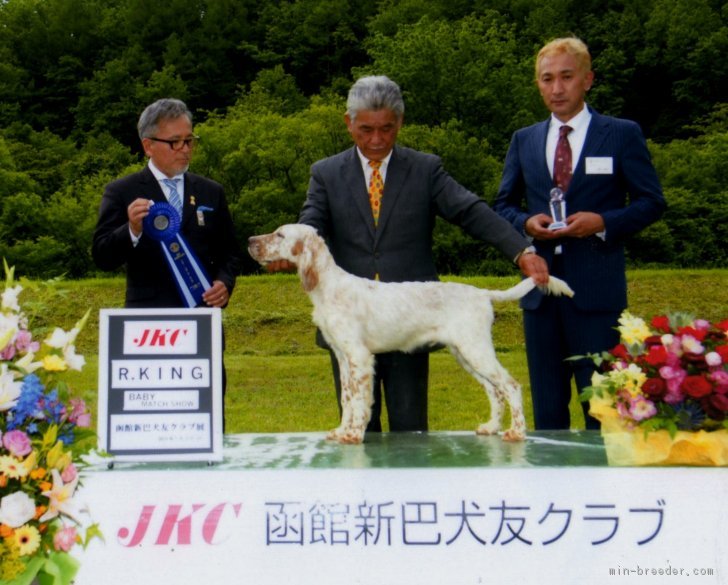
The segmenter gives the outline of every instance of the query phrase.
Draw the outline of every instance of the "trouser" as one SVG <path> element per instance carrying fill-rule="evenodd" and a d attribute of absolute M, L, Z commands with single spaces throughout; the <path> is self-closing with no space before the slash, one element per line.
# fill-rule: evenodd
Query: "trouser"
<path fill-rule="evenodd" d="M 619 341 L 619 333 L 616 328 L 621 311 L 603 311 L 591 312 L 579 311 L 571 298 L 546 296 L 536 310 L 524 310 L 524 328 L 536 430 L 569 429 L 571 425 L 569 407 L 572 394 L 572 376 L 579 392 L 590 384 L 595 367 L 591 360 L 564 361 L 570 357 L 600 352 L 613 348 Z M 582 403 L 587 429 L 599 429 L 599 422 L 588 414 L 588 403 Z"/>

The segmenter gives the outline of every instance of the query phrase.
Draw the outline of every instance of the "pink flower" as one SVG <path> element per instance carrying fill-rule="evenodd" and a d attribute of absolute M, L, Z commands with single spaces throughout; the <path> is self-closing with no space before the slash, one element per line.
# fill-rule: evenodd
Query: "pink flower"
<path fill-rule="evenodd" d="M 11 341 L 0 353 L 0 360 L 9 361 L 13 359 L 17 350 Z"/>
<path fill-rule="evenodd" d="M 657 414 L 657 410 L 653 402 L 650 401 L 641 396 L 636 396 L 631 401 L 629 412 L 630 416 L 636 421 L 641 421 L 649 418 Z"/>
<path fill-rule="evenodd" d="M 85 428 L 91 426 L 91 416 L 83 399 L 75 398 L 70 400 L 71 411 L 68 416 L 69 421 L 80 427 Z"/>
<path fill-rule="evenodd" d="M 65 527 L 57 531 L 54 537 L 53 542 L 55 550 L 67 552 L 74 546 L 77 537 L 76 528 L 72 526 L 68 527 Z"/>
<path fill-rule="evenodd" d="M 69 483 L 76 479 L 77 475 L 77 469 L 73 463 L 70 463 L 64 470 L 61 474 L 61 478 L 64 483 Z"/>
<path fill-rule="evenodd" d="M 715 392 L 719 394 L 728 394 L 728 372 L 721 370 L 710 372 L 709 377 L 715 384 Z"/>
<path fill-rule="evenodd" d="M 668 394 L 675 402 L 671 402 L 666 396 L 665 401 L 671 404 L 682 400 L 683 393 L 681 387 L 683 381 L 687 375 L 687 372 L 681 368 L 669 366 L 665 366 L 659 369 L 660 376 L 667 382 Z"/>
<path fill-rule="evenodd" d="M 25 432 L 16 429 L 6 432 L 2 437 L 2 442 L 5 448 L 15 457 L 23 457 L 31 452 L 32 449 L 31 442 L 28 436 Z"/>
<path fill-rule="evenodd" d="M 23 353 L 27 353 L 28 351 L 37 352 L 41 345 L 37 342 L 32 341 L 32 333 L 26 330 L 20 330 L 16 336 L 15 343 L 17 350 Z"/>

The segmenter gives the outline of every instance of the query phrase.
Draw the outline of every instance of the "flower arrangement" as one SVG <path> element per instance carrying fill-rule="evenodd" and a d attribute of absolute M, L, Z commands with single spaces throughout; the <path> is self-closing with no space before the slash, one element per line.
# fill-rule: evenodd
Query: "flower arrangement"
<path fill-rule="evenodd" d="M 77 544 L 87 545 L 89 539 L 100 534 L 96 525 L 82 527 L 83 512 L 74 497 L 83 463 L 81 458 L 95 446 L 95 435 L 90 428 L 91 418 L 83 400 L 69 397 L 67 384 L 60 379 L 66 370 L 81 370 L 86 360 L 75 352 L 75 339 L 87 320 L 89 312 L 68 333 L 57 327 L 43 342 L 36 341 L 28 328 L 28 320 L 17 301 L 23 286 L 14 283 L 14 271 L 5 264 L 6 282 L 0 301 L 0 583 L 26 584 L 38 575 L 41 583 L 69 584 L 77 570 L 77 563 L 68 553 Z"/>
<path fill-rule="evenodd" d="M 649 324 L 625 310 L 619 320 L 620 343 L 611 350 L 590 357 L 597 366 L 589 387 L 582 392 L 581 399 L 590 402 L 591 412 L 601 420 L 603 431 L 643 431 L 643 437 L 664 430 L 673 442 L 679 433 L 708 433 L 722 442 L 728 428 L 728 319 L 714 324 L 683 313 L 655 316 Z M 718 451 L 725 452 L 725 447 L 718 446 Z"/>

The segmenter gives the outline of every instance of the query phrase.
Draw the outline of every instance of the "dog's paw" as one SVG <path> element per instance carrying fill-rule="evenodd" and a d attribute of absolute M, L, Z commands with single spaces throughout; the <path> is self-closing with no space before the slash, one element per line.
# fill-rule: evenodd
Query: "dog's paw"
<path fill-rule="evenodd" d="M 524 432 L 519 431 L 514 429 L 508 429 L 503 433 L 502 440 L 506 442 L 519 442 L 524 441 L 526 437 Z"/>
<path fill-rule="evenodd" d="M 340 427 L 332 430 L 326 436 L 327 440 L 335 441 L 342 444 L 358 444 L 362 443 L 364 434 L 350 429 L 343 429 Z"/>
<path fill-rule="evenodd" d="M 476 434 L 485 436 L 497 434 L 500 429 L 498 424 L 493 422 L 487 422 L 489 423 L 484 423 L 480 425 L 476 430 Z"/>

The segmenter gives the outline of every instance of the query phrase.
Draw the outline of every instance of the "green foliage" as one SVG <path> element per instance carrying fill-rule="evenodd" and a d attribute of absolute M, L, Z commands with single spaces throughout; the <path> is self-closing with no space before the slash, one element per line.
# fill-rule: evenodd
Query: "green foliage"
<path fill-rule="evenodd" d="M 396 0 L 384 3 L 371 0 L 204 0 L 151 3 L 140 0 L 7 0 L 0 3 L 0 246 L 28 274 L 81 276 L 95 272 L 89 257 L 91 234 L 104 184 L 142 164 L 135 124 L 142 107 L 161 96 L 184 98 L 195 113 L 196 130 L 203 138 L 191 168 L 221 182 L 227 190 L 240 239 L 295 219 L 305 196 L 311 163 L 351 146 L 342 118 L 351 78 L 366 72 L 385 73 L 400 83 L 406 97 L 406 122 L 400 142 L 442 156 L 447 170 L 471 190 L 492 202 L 511 133 L 547 115 L 533 82 L 534 55 L 544 41 L 574 32 L 590 45 L 596 78 L 588 102 L 600 112 L 637 120 L 645 131 L 670 206 L 664 218 L 627 243 L 633 265 L 726 266 L 726 199 L 728 140 L 728 12 L 711 0 L 655 0 L 635 1 L 557 0 L 546 3 L 529 0 Z M 435 252 L 441 272 L 506 274 L 513 268 L 495 252 L 440 221 L 435 232 Z"/>
<path fill-rule="evenodd" d="M 354 73 L 373 71 L 384 73 L 396 80 L 402 86 L 408 121 L 431 126 L 435 122 L 461 121 L 464 128 L 481 138 L 486 138 L 503 147 L 514 130 L 536 119 L 535 101 L 530 98 L 532 91 L 532 75 L 530 64 L 519 63 L 515 27 L 503 16 L 494 11 L 487 11 L 484 15 L 466 17 L 454 22 L 424 18 L 414 24 L 400 26 L 394 35 L 375 34 L 366 42 L 374 64 Z"/>

